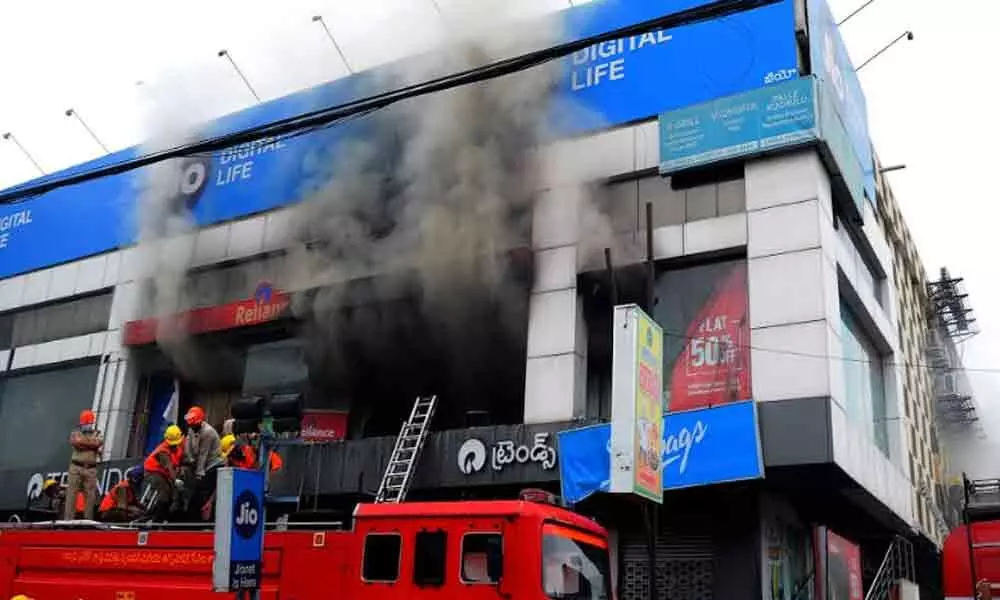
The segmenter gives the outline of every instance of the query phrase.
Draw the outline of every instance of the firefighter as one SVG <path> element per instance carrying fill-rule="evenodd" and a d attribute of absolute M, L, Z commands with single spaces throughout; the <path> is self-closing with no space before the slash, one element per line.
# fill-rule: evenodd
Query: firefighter
<path fill-rule="evenodd" d="M 83 519 L 93 520 L 97 489 L 97 467 L 103 444 L 103 438 L 95 425 L 95 416 L 92 410 L 85 410 L 80 413 L 79 426 L 70 434 L 70 444 L 72 448 L 71 461 L 68 473 L 67 498 L 76 498 L 79 491 L 84 493 Z M 64 519 L 69 520 L 75 518 L 75 503 L 65 502 Z"/>
<path fill-rule="evenodd" d="M 55 520 L 61 517 L 64 511 L 65 497 L 65 488 L 59 485 L 55 479 L 49 479 L 44 481 L 42 488 L 37 496 L 31 499 L 28 506 L 29 520 L 33 520 L 39 517 Z"/>
<path fill-rule="evenodd" d="M 139 465 L 129 469 L 122 480 L 115 485 L 103 498 L 99 508 L 99 516 L 102 521 L 109 522 L 127 522 L 134 521 L 142 517 L 144 512 L 139 500 L 140 489 L 143 479 L 143 467 Z"/>
<path fill-rule="evenodd" d="M 249 469 L 255 469 L 259 468 L 256 451 L 250 443 L 239 440 L 231 434 L 225 436 L 221 442 L 222 453 L 226 458 L 228 466 L 236 468 Z M 269 470 L 273 473 L 278 471 L 283 467 L 283 462 L 279 454 L 270 450 Z"/>
<path fill-rule="evenodd" d="M 194 518 L 198 517 L 205 502 L 214 494 L 217 477 L 217 471 L 225 462 L 220 446 L 220 440 L 217 431 L 205 421 L 205 410 L 195 405 L 185 415 L 185 420 L 189 427 L 188 433 L 185 440 L 184 457 L 187 469 L 193 474 L 193 484 L 188 501 L 189 511 Z"/>
<path fill-rule="evenodd" d="M 164 434 L 164 440 L 144 461 L 143 466 L 146 488 L 143 494 L 141 504 L 146 507 L 148 514 L 154 518 L 163 520 L 172 512 L 177 488 L 183 487 L 183 483 L 179 476 L 183 458 L 184 444 L 184 436 L 177 425 L 169 425 Z"/>

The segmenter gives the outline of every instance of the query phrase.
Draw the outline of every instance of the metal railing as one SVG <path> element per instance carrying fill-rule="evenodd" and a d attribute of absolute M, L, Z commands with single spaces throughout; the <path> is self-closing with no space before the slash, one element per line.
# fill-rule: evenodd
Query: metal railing
<path fill-rule="evenodd" d="M 0 530 L 85 530 L 108 531 L 187 531 L 191 532 L 206 531 L 214 531 L 213 523 L 175 523 L 138 521 L 127 523 L 115 524 L 89 520 L 57 520 L 40 522 L 14 522 L 0 523 Z M 266 530 L 276 531 L 295 530 L 345 530 L 345 523 L 341 521 L 318 522 L 298 522 L 279 520 L 265 524 Z"/>
<path fill-rule="evenodd" d="M 866 595 L 864 600 L 890 600 L 893 588 L 897 585 L 900 580 L 915 582 L 915 564 L 912 543 L 907 539 L 897 536 L 889 546 Z"/>

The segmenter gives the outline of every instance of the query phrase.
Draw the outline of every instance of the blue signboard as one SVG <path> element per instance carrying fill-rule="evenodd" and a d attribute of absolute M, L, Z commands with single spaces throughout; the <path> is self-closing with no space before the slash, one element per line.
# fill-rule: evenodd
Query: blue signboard
<path fill-rule="evenodd" d="M 263 471 L 226 468 L 219 471 L 216 496 L 215 557 L 213 569 L 213 588 L 218 592 L 255 590 L 260 588 L 262 575 L 263 539 L 265 526 L 264 501 L 264 486 L 265 480 Z"/>
<path fill-rule="evenodd" d="M 817 108 L 814 79 L 809 78 L 793 80 L 663 114 L 660 118 L 661 174 L 666 175 L 678 171 L 738 157 L 743 157 L 815 141 L 818 137 Z"/>
<path fill-rule="evenodd" d="M 824 84 L 833 108 L 830 118 L 836 117 L 840 123 L 839 127 L 828 126 L 832 137 L 838 137 L 840 127 L 846 132 L 847 139 L 836 157 L 837 162 L 841 164 L 842 175 L 860 211 L 862 197 L 857 193 L 861 190 L 871 203 L 875 201 L 875 181 L 873 152 L 868 125 L 867 103 L 859 79 L 837 25 L 826 0 L 808 0 L 808 15 L 811 63 L 813 72 Z M 856 178 L 858 173 L 863 177 L 859 182 Z M 837 150 L 831 143 L 831 150 Z"/>
<path fill-rule="evenodd" d="M 586 49 L 564 61 L 564 76 L 558 110 L 553 111 L 552 129 L 562 136 L 615 126 L 656 115 L 664 111 L 760 87 L 765 84 L 797 76 L 793 0 L 786 0 L 726 18 L 610 42 Z M 333 178 L 335 150 L 341 140 L 364 136 L 368 121 L 362 118 L 288 139 L 263 140 L 203 157 L 184 160 L 184 183 L 174 192 L 175 200 L 188 206 L 198 227 L 252 215 L 301 200 Z M 64 188 L 12 205 L 0 207 L 0 278 L 86 257 L 137 242 L 137 205 L 147 172 L 140 170 Z M 359 74 L 252 107 L 214 122 L 203 134 L 208 138 L 366 97 L 392 86 L 387 67 Z M 705 0 L 602 0 L 557 13 L 566 40 L 579 39 L 708 2 Z M 48 176 L 54 178 L 135 157 L 142 150 L 133 148 Z"/>
<path fill-rule="evenodd" d="M 759 437 L 755 401 L 744 401 L 710 408 L 669 414 L 664 417 L 663 479 L 665 490 L 691 487 L 763 477 L 764 471 Z M 560 472 L 563 500 L 571 504 L 576 503 L 599 491 L 608 491 L 610 482 L 610 424 L 603 424 L 559 433 Z"/>

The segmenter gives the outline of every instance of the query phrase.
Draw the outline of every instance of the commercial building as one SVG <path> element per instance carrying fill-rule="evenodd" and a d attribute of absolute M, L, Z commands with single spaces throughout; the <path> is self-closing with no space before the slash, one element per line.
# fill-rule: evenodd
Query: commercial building
<path fill-rule="evenodd" d="M 0 358 L 5 366 L 0 391 L 0 469 L 5 481 L 0 509 L 16 511 L 45 475 L 63 470 L 65 436 L 82 407 L 94 407 L 107 438 L 108 479 L 156 441 L 171 396 L 206 408 L 211 422 L 222 423 L 233 400 L 247 393 L 304 392 L 316 443 L 291 452 L 273 489 L 309 510 L 342 514 L 375 492 L 400 422 L 417 395 L 438 394 L 442 404 L 412 492 L 415 498 L 508 497 L 524 486 L 566 487 L 559 433 L 608 420 L 612 413 L 611 314 L 614 304 L 640 303 L 663 328 L 663 405 L 667 409 L 664 510 L 643 512 L 632 500 L 598 492 L 576 504 L 612 528 L 622 598 L 646 597 L 652 541 L 656 586 L 662 597 L 787 599 L 814 595 L 820 556 L 860 547 L 860 559 L 847 569 L 867 586 L 896 536 L 936 535 L 919 513 L 911 434 L 906 376 L 892 366 L 921 347 L 901 331 L 895 250 L 883 218 L 860 86 L 824 2 L 786 0 L 745 13 L 598 47 L 569 59 L 558 99 L 584 107 L 558 128 L 565 135 L 541 148 L 529 203 L 504 206 L 498 215 L 517 224 L 486 244 L 464 245 L 491 258 L 438 262 L 414 251 L 434 246 L 385 245 L 393 227 L 372 218 L 362 245 L 324 238 L 308 227 L 332 216 L 307 209 L 338 177 L 332 149 L 381 132 L 365 119 L 181 162 L 176 186 L 136 195 L 133 174 L 119 175 L 32 198 L 0 215 L 23 214 L 0 253 Z M 370 94 L 373 77 L 361 74 L 221 119 L 206 134 L 237 130 Z M 572 39 L 648 17 L 646 2 L 568 9 Z M 194 224 L 175 234 L 135 228 L 139 207 L 153 203 Z M 399 190 L 366 180 L 342 200 L 353 209 L 390 206 Z M 455 261 L 475 269 L 461 282 L 489 280 L 484 265 L 502 272 L 502 285 L 465 289 L 447 267 Z M 718 121 L 753 138 L 734 141 L 711 129 L 676 145 L 678 132 Z M 355 156 L 392 166 L 409 150 L 387 143 Z M 334 231 L 355 233 L 356 214 L 333 211 Z M 454 229 L 420 230 L 448 248 Z M 765 138 L 777 115 L 787 116 L 781 138 Z M 583 444 L 583 454 L 608 459 L 605 444 Z M 433 168 L 453 177 L 454 162 L 438 161 Z M 437 289 L 457 290 L 454 303 L 434 295 Z M 751 457 L 737 470 L 731 457 Z"/>

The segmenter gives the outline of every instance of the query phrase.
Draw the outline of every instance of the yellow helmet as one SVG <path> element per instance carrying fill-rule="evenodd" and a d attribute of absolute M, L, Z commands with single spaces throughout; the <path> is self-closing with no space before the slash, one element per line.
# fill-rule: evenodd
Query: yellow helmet
<path fill-rule="evenodd" d="M 11 598 L 11 600 L 32 600 L 31 598 L 25 595 L 20 595 L 20 594 Z"/>
<path fill-rule="evenodd" d="M 59 483 L 54 479 L 48 479 L 46 480 L 45 480 L 42 487 L 42 492 L 46 491 L 52 487 L 57 485 Z"/>
<path fill-rule="evenodd" d="M 169 446 L 178 446 L 183 440 L 183 436 L 179 427 L 175 425 L 171 425 L 167 427 L 164 435 L 164 439 Z"/>
<path fill-rule="evenodd" d="M 220 444 L 220 449 L 223 456 L 228 457 L 236 443 L 236 437 L 232 434 L 227 434 L 221 439 Z"/>

